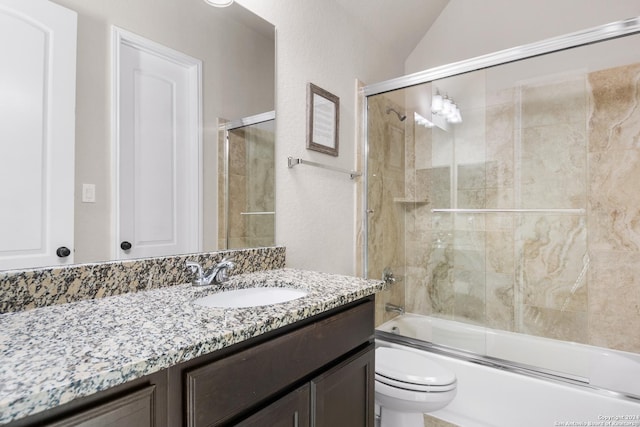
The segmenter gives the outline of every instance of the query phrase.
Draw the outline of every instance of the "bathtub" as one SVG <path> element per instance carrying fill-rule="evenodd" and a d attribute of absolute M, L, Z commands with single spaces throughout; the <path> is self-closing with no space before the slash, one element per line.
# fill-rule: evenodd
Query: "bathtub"
<path fill-rule="evenodd" d="M 455 372 L 458 380 L 457 396 L 450 405 L 430 415 L 463 427 L 476 427 L 611 426 L 640 427 L 640 355 L 484 328 L 452 321 L 410 314 L 405 314 L 380 326 L 376 335 L 377 346 L 399 347 L 419 352 Z M 420 349 L 420 341 L 430 341 L 435 338 L 439 344 L 464 350 L 453 357 L 427 349 Z M 488 362 L 500 364 L 499 358 L 518 362 L 511 367 L 501 368 L 484 365 Z M 476 360 L 469 356 L 474 353 L 485 354 L 490 357 Z M 407 336 L 408 347 L 399 342 Z"/>

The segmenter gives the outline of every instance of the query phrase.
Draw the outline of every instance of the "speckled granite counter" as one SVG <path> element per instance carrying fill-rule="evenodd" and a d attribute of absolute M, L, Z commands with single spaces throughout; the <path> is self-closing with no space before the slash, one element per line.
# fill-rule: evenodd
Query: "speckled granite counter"
<path fill-rule="evenodd" d="M 0 315 L 0 425 L 112 387 L 211 352 L 373 294 L 383 288 L 382 282 L 308 271 L 281 269 L 234 276 L 224 288 L 249 287 L 261 284 L 268 286 L 288 286 L 302 288 L 310 292 L 305 297 L 281 304 L 259 307 L 230 309 L 208 308 L 195 305 L 192 300 L 218 291 L 213 287 L 201 288 L 184 285 L 46 307 Z"/>

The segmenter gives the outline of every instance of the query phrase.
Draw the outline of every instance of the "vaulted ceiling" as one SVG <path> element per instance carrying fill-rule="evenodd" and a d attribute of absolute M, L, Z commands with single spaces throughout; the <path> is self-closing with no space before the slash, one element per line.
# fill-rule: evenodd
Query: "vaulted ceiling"
<path fill-rule="evenodd" d="M 367 28 L 381 40 L 387 41 L 389 46 L 399 52 L 404 59 L 410 54 L 446 6 L 450 0 L 335 0 L 345 11 L 355 18 L 360 20 Z"/>

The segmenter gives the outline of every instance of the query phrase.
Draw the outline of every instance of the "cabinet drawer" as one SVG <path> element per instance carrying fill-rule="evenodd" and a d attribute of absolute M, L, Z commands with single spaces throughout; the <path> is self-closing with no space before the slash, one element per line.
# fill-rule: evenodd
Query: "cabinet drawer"
<path fill-rule="evenodd" d="M 44 424 L 48 427 L 152 427 L 156 425 L 154 420 L 155 386 L 150 386 L 141 390 L 129 394 L 125 396 L 87 410 L 73 416 L 57 422 Z"/>
<path fill-rule="evenodd" d="M 248 409 L 252 406 L 298 381 L 371 339 L 373 332 L 374 304 L 369 300 L 350 309 L 302 327 L 286 334 L 186 373 L 186 417 L 188 427 L 199 427 L 215 425 L 224 422 Z"/>

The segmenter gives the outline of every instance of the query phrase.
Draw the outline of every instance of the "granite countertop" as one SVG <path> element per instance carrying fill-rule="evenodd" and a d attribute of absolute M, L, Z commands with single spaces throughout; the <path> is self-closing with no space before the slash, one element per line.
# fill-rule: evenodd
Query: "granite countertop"
<path fill-rule="evenodd" d="M 197 288 L 188 284 L 98 299 L 77 302 L 0 315 L 0 424 L 25 417 L 158 371 L 340 306 L 375 293 L 383 288 L 383 282 L 338 275 L 287 269 L 236 275 L 223 288 L 250 287 L 258 284 L 303 288 L 310 293 L 300 299 L 270 306 L 228 309 L 202 307 L 194 304 L 193 299 L 219 291 L 214 287 Z"/>

